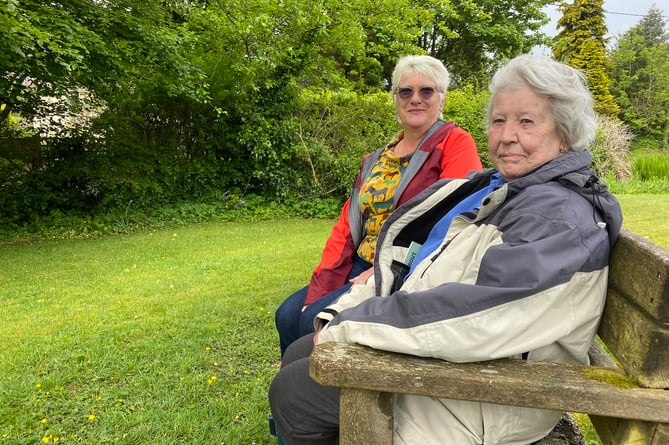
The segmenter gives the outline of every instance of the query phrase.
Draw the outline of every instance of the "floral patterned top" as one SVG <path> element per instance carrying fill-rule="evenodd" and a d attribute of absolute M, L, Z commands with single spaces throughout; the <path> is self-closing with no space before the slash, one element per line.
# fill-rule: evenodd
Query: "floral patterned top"
<path fill-rule="evenodd" d="M 401 157 L 396 156 L 392 151 L 394 147 L 402 138 L 404 134 L 400 133 L 396 139 L 387 145 L 376 163 L 373 167 L 369 176 L 361 186 L 359 197 L 359 205 L 365 220 L 365 235 L 357 250 L 358 255 L 367 262 L 373 263 L 378 235 L 384 223 L 391 214 L 394 208 L 394 197 L 401 177 L 409 163 L 412 154 Z"/>

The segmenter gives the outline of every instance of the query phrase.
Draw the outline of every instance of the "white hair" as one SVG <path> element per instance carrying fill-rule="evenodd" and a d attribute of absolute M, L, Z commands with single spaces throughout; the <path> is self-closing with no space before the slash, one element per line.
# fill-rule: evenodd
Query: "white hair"
<path fill-rule="evenodd" d="M 493 77 L 489 88 L 491 95 L 487 115 L 487 124 L 489 129 L 493 103 L 497 94 L 501 91 L 514 89 L 519 87 L 528 86 L 536 93 L 548 98 L 551 105 L 551 113 L 555 121 L 557 130 L 571 151 L 582 151 L 588 148 L 595 137 L 596 126 L 593 97 L 587 87 L 587 81 L 585 77 L 579 70 L 545 56 L 528 54 L 519 56 L 513 59 L 497 71 Z"/>

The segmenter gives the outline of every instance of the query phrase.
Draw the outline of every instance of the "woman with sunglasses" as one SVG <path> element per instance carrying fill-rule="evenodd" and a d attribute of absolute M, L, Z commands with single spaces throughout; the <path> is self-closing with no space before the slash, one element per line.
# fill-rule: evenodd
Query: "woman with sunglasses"
<path fill-rule="evenodd" d="M 392 75 L 392 95 L 398 121 L 403 128 L 387 145 L 364 157 L 357 180 L 325 245 L 320 263 L 313 272 L 309 285 L 290 295 L 277 310 L 275 320 L 280 339 L 281 355 L 292 342 L 314 330 L 313 322 L 315 315 L 346 291 L 355 283 L 364 283 L 372 275 L 377 236 L 383 224 L 395 209 L 440 178 L 463 178 L 468 172 L 482 168 L 474 141 L 470 134 L 453 123 L 444 121 L 442 111 L 449 82 L 449 73 L 440 61 L 430 56 L 412 55 L 400 58 Z"/>

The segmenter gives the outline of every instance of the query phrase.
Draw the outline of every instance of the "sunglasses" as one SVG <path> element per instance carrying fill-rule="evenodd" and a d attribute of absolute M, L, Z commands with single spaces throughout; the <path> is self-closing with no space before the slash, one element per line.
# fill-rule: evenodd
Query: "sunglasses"
<path fill-rule="evenodd" d="M 395 92 L 400 98 L 404 100 L 408 100 L 412 98 L 414 93 L 414 88 L 410 87 L 397 87 Z M 422 87 L 418 89 L 419 96 L 424 100 L 428 100 L 432 97 L 436 90 L 435 88 L 431 87 Z"/>

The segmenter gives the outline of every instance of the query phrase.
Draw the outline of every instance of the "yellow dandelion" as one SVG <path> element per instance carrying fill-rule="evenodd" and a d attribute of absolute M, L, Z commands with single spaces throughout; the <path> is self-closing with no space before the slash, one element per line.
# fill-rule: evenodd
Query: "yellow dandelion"
<path fill-rule="evenodd" d="M 39 382 L 35 384 L 35 387 L 39 389 L 40 387 L 41 389 L 41 382 L 40 384 Z"/>
<path fill-rule="evenodd" d="M 44 436 L 42 439 L 42 442 L 47 443 L 49 443 L 50 440 L 48 436 Z"/>
<path fill-rule="evenodd" d="M 205 351 L 210 351 L 211 350 L 210 346 L 206 346 L 205 349 Z"/>
<path fill-rule="evenodd" d="M 95 419 L 95 415 L 94 414 L 91 414 L 88 416 L 88 420 L 91 421 Z"/>
<path fill-rule="evenodd" d="M 48 419 L 45 418 L 41 419 L 41 423 L 44 424 L 48 423 L 47 422 L 47 420 Z"/>

